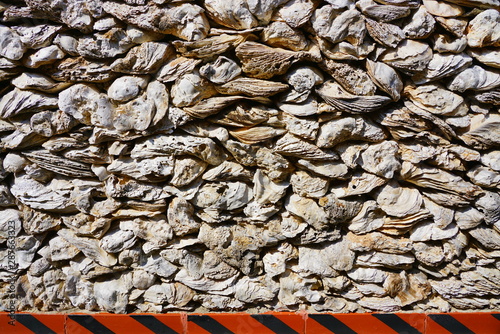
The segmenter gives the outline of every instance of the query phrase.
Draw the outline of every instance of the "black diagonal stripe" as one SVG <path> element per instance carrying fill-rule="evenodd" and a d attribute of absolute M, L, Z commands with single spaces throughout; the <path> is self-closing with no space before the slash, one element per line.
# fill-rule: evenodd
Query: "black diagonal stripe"
<path fill-rule="evenodd" d="M 131 315 L 131 319 L 132 318 L 140 323 L 156 334 L 180 334 L 163 323 L 153 316 L 149 315 Z"/>
<path fill-rule="evenodd" d="M 500 313 L 498 314 L 492 314 L 492 316 L 496 318 L 498 320 L 500 320 Z"/>
<path fill-rule="evenodd" d="M 69 315 L 69 318 L 84 327 L 91 332 L 97 334 L 115 334 L 115 333 L 96 320 L 96 319 L 91 316 L 87 315 Z"/>
<path fill-rule="evenodd" d="M 358 334 L 350 328 L 332 315 L 324 314 L 310 314 L 309 317 L 313 319 L 318 322 L 318 323 L 332 332 L 336 334 Z"/>
<path fill-rule="evenodd" d="M 211 317 L 206 315 L 188 315 L 188 321 L 190 321 L 196 324 L 204 329 L 209 332 L 215 334 L 234 334 L 233 332 L 228 329 Z"/>
<path fill-rule="evenodd" d="M 474 334 L 474 332 L 472 331 L 464 325 L 454 318 L 452 316 L 443 314 L 430 314 L 429 317 L 434 321 L 447 330 L 453 334 Z"/>
<path fill-rule="evenodd" d="M 33 332 L 37 334 L 56 334 L 55 332 L 46 326 L 41 322 L 33 316 L 28 314 L 16 314 L 14 319 L 26 327 Z"/>
<path fill-rule="evenodd" d="M 422 334 L 422 333 L 395 314 L 373 314 L 374 317 L 383 322 L 388 326 L 390 327 L 400 334 Z"/>
<path fill-rule="evenodd" d="M 255 314 L 250 316 L 262 324 L 267 327 L 271 330 L 278 334 L 299 334 L 283 322 L 274 316 L 273 315 L 263 314 Z"/>

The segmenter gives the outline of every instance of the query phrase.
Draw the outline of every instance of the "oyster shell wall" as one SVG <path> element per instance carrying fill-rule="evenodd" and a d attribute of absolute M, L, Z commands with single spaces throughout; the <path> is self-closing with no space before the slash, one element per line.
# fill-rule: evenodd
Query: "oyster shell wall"
<path fill-rule="evenodd" d="M 15 282 L 17 310 L 133 312 L 267 310 L 298 310 L 334 312 L 492 310 L 500 310 L 500 17 L 498 1 L 382 0 L 339 1 L 287 0 L 254 1 L 238 0 L 174 1 L 112 0 L 15 0 L 0 5 L 0 310 L 10 310 L 10 282 Z M 13 243 L 16 267 L 10 266 Z"/>

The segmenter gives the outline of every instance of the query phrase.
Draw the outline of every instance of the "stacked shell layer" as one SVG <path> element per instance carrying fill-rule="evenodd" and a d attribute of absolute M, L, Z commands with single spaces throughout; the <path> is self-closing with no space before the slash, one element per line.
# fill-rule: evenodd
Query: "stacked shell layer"
<path fill-rule="evenodd" d="M 201 1 L 13 0 L 0 2 L 0 283 L 2 310 L 10 310 L 14 290 L 16 310 L 134 312 L 272 310 L 298 310 L 344 312 L 442 311 L 500 308 L 500 64 L 500 2 L 496 0 L 339 0 Z"/>

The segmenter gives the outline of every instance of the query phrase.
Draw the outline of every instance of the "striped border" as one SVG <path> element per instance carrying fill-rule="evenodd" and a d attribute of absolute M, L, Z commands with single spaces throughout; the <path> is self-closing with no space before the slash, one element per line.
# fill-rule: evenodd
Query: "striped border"
<path fill-rule="evenodd" d="M 0 313 L 0 334 L 138 334 L 276 334 L 404 334 L 500 334 L 500 312 L 488 313 L 459 313 L 437 314 L 409 313 L 338 314 L 324 313 L 288 313 L 284 312 L 258 314 L 234 313 L 189 314 L 185 313 L 165 314 L 133 314 L 125 315 L 103 314 L 39 314 L 19 313 L 15 314 L 15 325 L 8 313 Z"/>

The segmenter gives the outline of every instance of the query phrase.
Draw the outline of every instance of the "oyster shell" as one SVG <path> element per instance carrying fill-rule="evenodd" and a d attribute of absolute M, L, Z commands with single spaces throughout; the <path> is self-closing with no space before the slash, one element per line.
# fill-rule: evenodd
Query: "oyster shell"
<path fill-rule="evenodd" d="M 244 128 L 228 132 L 234 137 L 245 144 L 255 144 L 272 138 L 286 133 L 286 130 L 282 129 L 277 129 L 272 127 L 257 126 L 250 128 L 246 129 Z"/>
<path fill-rule="evenodd" d="M 133 6 L 126 4 L 122 4 L 110 1 L 105 1 L 101 4 L 103 10 L 123 21 L 147 30 L 164 34 L 170 34 L 189 41 L 203 39 L 207 34 L 209 29 L 209 25 L 202 8 L 197 5 L 186 3 L 176 6 L 170 6 L 160 7 L 155 4 L 151 4 L 140 6 Z"/>
<path fill-rule="evenodd" d="M 227 95 L 238 95 L 243 94 L 252 97 L 258 96 L 263 97 L 268 97 L 287 90 L 289 86 L 285 84 L 279 82 L 275 82 L 267 80 L 256 79 L 252 78 L 241 77 L 232 80 L 224 84 L 219 86 L 215 86 L 215 88 L 219 93 Z"/>
<path fill-rule="evenodd" d="M 212 58 L 218 55 L 226 52 L 230 49 L 240 44 L 245 41 L 245 37 L 240 35 L 235 35 L 224 34 L 216 36 L 210 37 L 204 39 L 193 41 L 174 41 L 173 43 L 178 53 L 185 57 L 204 58 Z"/>
<path fill-rule="evenodd" d="M 400 94 L 403 88 L 403 83 L 400 77 L 396 71 L 391 67 L 381 62 L 374 62 L 368 59 L 367 58 L 366 64 L 367 72 L 370 77 L 377 86 L 382 90 L 389 94 L 394 101 L 398 101 L 400 98 Z"/>
<path fill-rule="evenodd" d="M 441 17 L 454 17 L 461 16 L 464 12 L 463 7 L 459 6 L 452 3 L 445 2 L 433 0 L 422 0 L 423 5 L 428 12 L 433 15 Z"/>
<path fill-rule="evenodd" d="M 397 26 L 392 24 L 380 22 L 373 20 L 367 18 L 365 22 L 367 30 L 371 37 L 375 40 L 380 44 L 387 47 L 391 48 L 395 48 L 405 37 L 405 33 Z"/>
<path fill-rule="evenodd" d="M 0 25 L 0 35 L 1 47 L 0 56 L 7 58 L 11 60 L 20 60 L 23 56 L 27 49 L 27 48 L 21 39 L 21 36 L 10 28 L 6 26 Z"/>
<path fill-rule="evenodd" d="M 413 72 L 414 71 L 424 71 L 433 57 L 432 51 L 426 43 L 409 39 L 405 39 L 400 43 L 396 49 L 389 49 L 382 54 L 380 60 L 389 65 L 403 71 Z"/>
<path fill-rule="evenodd" d="M 363 113 L 367 113 L 378 109 L 389 103 L 391 99 L 387 97 L 378 95 L 366 96 L 359 96 L 351 94 L 345 90 L 338 84 L 332 81 L 327 81 L 320 87 L 316 91 L 325 101 L 337 110 L 356 114 Z"/>
<path fill-rule="evenodd" d="M 453 78 L 451 82 L 448 84 L 448 88 L 454 91 L 463 92 L 469 89 L 481 91 L 488 90 L 495 88 L 500 86 L 500 72 L 492 70 L 488 70 L 476 65 L 475 65 L 463 71 Z"/>
<path fill-rule="evenodd" d="M 57 98 L 49 95 L 40 93 L 36 91 L 22 90 L 16 88 L 3 96 L 0 101 L 0 118 L 9 118 L 22 113 L 45 110 L 48 109 L 54 109 L 57 105 Z"/>
<path fill-rule="evenodd" d="M 228 82 L 241 74 L 241 70 L 237 63 L 230 59 L 224 56 L 219 56 L 215 62 L 206 64 L 200 68 L 200 74 L 205 77 L 211 82 L 217 84 L 224 84 Z"/>
<path fill-rule="evenodd" d="M 293 63 L 299 60 L 311 58 L 310 54 L 306 52 L 295 52 L 279 48 L 272 48 L 260 43 L 252 42 L 244 42 L 236 47 L 236 54 L 242 64 L 242 70 L 249 76 L 261 79 L 268 79 L 276 75 L 284 74 L 290 67 Z"/>
<path fill-rule="evenodd" d="M 500 36 L 498 36 L 497 32 L 499 28 L 500 14 L 497 10 L 493 9 L 489 9 L 480 13 L 473 19 L 469 22 L 467 36 L 467 42 L 470 47 L 498 46 L 500 46 Z"/>
<path fill-rule="evenodd" d="M 230 28 L 241 30 L 255 27 L 260 24 L 264 25 L 268 24 L 275 9 L 286 2 L 285 0 L 279 0 L 266 2 L 264 1 L 260 1 L 251 4 L 238 0 L 233 0 L 226 2 L 222 2 L 214 0 L 206 0 L 204 4 L 211 18 L 217 23 Z"/>
<path fill-rule="evenodd" d="M 167 43 L 147 42 L 131 49 L 124 58 L 118 59 L 110 65 L 111 69 L 115 72 L 119 72 L 131 74 L 145 74 L 157 71 L 159 68 L 167 59 L 172 57 L 173 51 L 171 45 Z"/>
<path fill-rule="evenodd" d="M 360 9 L 363 14 L 372 18 L 378 21 L 385 22 L 390 22 L 407 16 L 411 13 L 410 8 L 406 6 L 394 5 L 380 5 L 375 2 L 371 0 L 361 0 L 356 3 L 356 7 Z"/>

